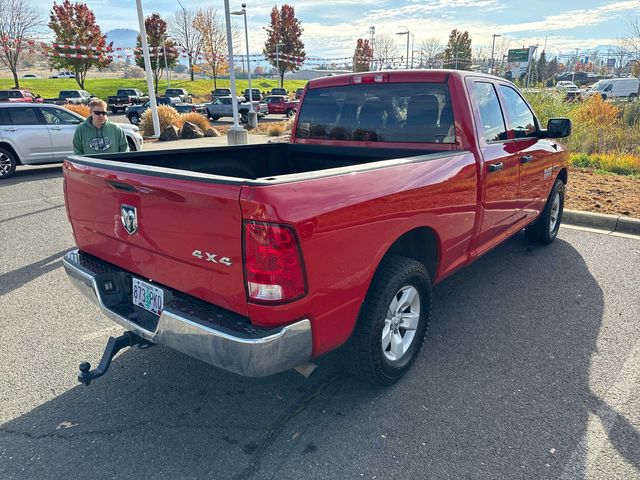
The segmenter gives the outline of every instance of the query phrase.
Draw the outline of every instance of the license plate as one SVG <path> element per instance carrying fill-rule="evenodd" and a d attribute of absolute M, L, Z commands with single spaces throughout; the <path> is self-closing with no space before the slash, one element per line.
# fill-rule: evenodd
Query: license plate
<path fill-rule="evenodd" d="M 133 304 L 159 316 L 163 308 L 163 290 L 152 285 L 132 277 L 133 294 L 132 294 Z"/>

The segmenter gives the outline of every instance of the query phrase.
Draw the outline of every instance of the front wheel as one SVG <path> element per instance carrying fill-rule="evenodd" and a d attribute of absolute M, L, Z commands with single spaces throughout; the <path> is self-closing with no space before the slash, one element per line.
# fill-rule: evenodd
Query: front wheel
<path fill-rule="evenodd" d="M 295 114 L 295 110 L 290 109 L 286 111 L 285 114 L 288 117 L 286 118 L 290 118 L 294 116 Z"/>
<path fill-rule="evenodd" d="M 132 123 L 134 125 L 139 125 L 140 123 L 140 118 L 138 114 L 132 113 L 129 118 L 131 124 Z"/>
<path fill-rule="evenodd" d="M 246 112 L 241 112 L 240 115 L 240 121 L 243 123 L 248 123 L 248 113 Z"/>
<path fill-rule="evenodd" d="M 562 219 L 565 196 L 565 186 L 562 180 L 556 179 L 554 185 L 545 205 L 545 207 L 540 216 L 534 223 L 525 228 L 525 233 L 528 239 L 539 244 L 549 244 L 554 241 L 558 233 Z"/>
<path fill-rule="evenodd" d="M 408 371 L 415 359 L 423 343 L 430 317 L 431 305 L 431 283 L 429 275 L 424 265 L 414 260 L 397 256 L 388 256 L 383 259 L 375 275 L 361 309 L 360 315 L 352 336 L 342 350 L 346 367 L 354 374 L 373 384 L 390 385 L 397 381 Z"/>
<path fill-rule="evenodd" d="M 16 168 L 17 162 L 15 155 L 7 149 L 0 148 L 0 179 L 10 178 L 14 173 Z"/>

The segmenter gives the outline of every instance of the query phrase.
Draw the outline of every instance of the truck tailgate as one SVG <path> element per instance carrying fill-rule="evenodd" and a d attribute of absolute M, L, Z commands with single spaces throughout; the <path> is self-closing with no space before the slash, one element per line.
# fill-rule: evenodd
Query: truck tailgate
<path fill-rule="evenodd" d="M 68 214 L 79 249 L 140 276 L 142 280 L 150 280 L 246 316 L 247 310 L 242 261 L 242 220 L 239 198 L 242 185 L 208 182 L 155 175 L 83 164 L 67 160 L 64 164 L 65 195 Z"/>

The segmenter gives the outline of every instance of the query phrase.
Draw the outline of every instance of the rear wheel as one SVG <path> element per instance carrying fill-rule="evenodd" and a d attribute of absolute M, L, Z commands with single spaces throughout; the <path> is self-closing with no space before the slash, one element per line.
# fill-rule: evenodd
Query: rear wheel
<path fill-rule="evenodd" d="M 240 115 L 240 121 L 243 123 L 248 123 L 248 113 L 246 112 L 241 112 Z"/>
<path fill-rule="evenodd" d="M 431 306 L 431 282 L 428 272 L 422 264 L 414 260 L 397 256 L 387 256 L 380 264 L 368 292 L 352 336 L 342 350 L 346 366 L 353 373 L 371 383 L 389 385 L 400 379 L 412 365 L 423 343 L 429 322 Z"/>
<path fill-rule="evenodd" d="M 565 191 L 565 186 L 561 179 L 556 179 L 555 183 L 549 196 L 544 209 L 537 221 L 526 227 L 525 232 L 528 239 L 537 243 L 544 244 L 549 244 L 554 241 L 557 236 L 561 223 L 564 205 Z"/>
<path fill-rule="evenodd" d="M 140 116 L 136 113 L 132 113 L 129 117 L 130 123 L 132 123 L 134 125 L 139 125 L 140 123 Z"/>
<path fill-rule="evenodd" d="M 290 118 L 294 116 L 295 114 L 295 110 L 291 109 L 288 109 L 285 113 L 288 118 Z"/>
<path fill-rule="evenodd" d="M 10 151 L 4 148 L 0 148 L 0 179 L 10 178 L 14 174 L 17 164 L 17 160 L 14 154 Z"/>

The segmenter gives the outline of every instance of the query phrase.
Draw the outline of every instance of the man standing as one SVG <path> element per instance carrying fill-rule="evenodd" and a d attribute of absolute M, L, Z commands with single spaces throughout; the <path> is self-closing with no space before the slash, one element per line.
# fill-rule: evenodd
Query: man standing
<path fill-rule="evenodd" d="M 117 125 L 109 121 L 106 115 L 107 104 L 101 99 L 94 98 L 90 101 L 89 106 L 91 113 L 87 120 L 77 127 L 73 140 L 74 154 L 83 155 L 101 153 L 106 153 L 125 152 L 129 151 L 127 139 L 123 130 Z"/>

